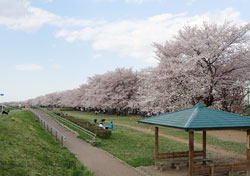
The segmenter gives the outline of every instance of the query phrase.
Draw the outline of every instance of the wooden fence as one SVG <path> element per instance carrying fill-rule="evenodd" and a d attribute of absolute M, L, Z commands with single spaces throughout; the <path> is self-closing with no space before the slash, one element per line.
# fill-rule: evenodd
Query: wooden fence
<path fill-rule="evenodd" d="M 246 175 L 247 166 L 247 162 L 242 162 L 242 163 L 224 164 L 205 165 L 194 166 L 193 171 L 193 175 L 196 176 L 225 176 L 223 175 L 232 176 L 241 176 Z"/>
<path fill-rule="evenodd" d="M 158 153 L 157 158 L 158 160 L 165 159 L 169 159 L 180 158 L 184 158 L 189 156 L 189 152 L 187 151 L 185 152 L 181 152 L 165 153 Z M 196 157 L 205 155 L 204 154 L 204 152 L 202 151 L 194 151 L 194 156 Z"/>

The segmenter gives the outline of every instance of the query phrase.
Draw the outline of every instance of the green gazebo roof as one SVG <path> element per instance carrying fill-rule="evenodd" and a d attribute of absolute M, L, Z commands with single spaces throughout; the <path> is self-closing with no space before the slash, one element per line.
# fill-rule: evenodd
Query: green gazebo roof
<path fill-rule="evenodd" d="M 143 119 L 138 121 L 140 123 L 152 124 L 153 125 L 171 127 L 183 129 L 188 130 L 192 130 L 215 129 L 239 129 L 250 128 L 250 117 L 244 116 L 223 111 L 213 109 L 205 107 L 203 104 L 197 103 L 193 108 L 185 109 L 180 111 L 168 113 L 166 113 L 159 115 Z"/>

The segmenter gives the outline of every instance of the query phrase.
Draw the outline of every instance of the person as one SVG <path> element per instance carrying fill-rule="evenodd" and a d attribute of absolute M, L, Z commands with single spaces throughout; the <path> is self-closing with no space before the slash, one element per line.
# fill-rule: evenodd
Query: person
<path fill-rule="evenodd" d="M 103 124 L 106 120 L 107 119 L 101 119 L 101 121 Z"/>
<path fill-rule="evenodd" d="M 102 122 L 101 123 L 100 122 L 98 126 L 101 128 L 105 129 L 105 128 Z"/>
<path fill-rule="evenodd" d="M 110 122 L 108 125 L 108 129 L 113 129 L 113 122 Z"/>
<path fill-rule="evenodd" d="M 4 114 L 8 115 L 9 112 L 5 111 L 3 111 L 2 114 Z"/>

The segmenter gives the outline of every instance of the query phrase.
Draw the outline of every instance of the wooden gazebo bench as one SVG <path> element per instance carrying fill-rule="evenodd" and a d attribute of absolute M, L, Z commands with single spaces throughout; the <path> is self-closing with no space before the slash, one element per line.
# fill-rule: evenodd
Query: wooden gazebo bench
<path fill-rule="evenodd" d="M 215 164 L 209 165 L 195 166 L 193 170 L 193 175 L 196 176 L 223 176 L 227 175 L 228 176 L 245 176 L 247 172 L 247 162 L 243 162 L 243 163 L 223 164 Z"/>
<path fill-rule="evenodd" d="M 177 170 L 179 170 L 183 167 L 188 167 L 189 164 L 188 161 L 189 152 L 188 151 L 186 152 L 182 152 L 164 153 L 159 153 L 158 156 L 158 162 L 156 163 L 157 169 L 163 171 L 168 169 L 166 168 L 173 168 Z M 213 163 L 211 159 L 203 158 L 203 151 L 194 151 L 194 163 L 198 165 L 205 165 Z M 167 162 L 166 160 L 167 158 Z M 163 159 L 165 160 L 162 160 Z"/>

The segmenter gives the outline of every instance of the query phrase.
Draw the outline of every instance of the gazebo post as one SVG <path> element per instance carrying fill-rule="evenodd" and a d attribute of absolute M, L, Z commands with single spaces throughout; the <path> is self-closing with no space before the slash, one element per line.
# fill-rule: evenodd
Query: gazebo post
<path fill-rule="evenodd" d="M 157 127 L 155 127 L 155 165 L 157 165 L 159 150 L 159 134 L 158 136 L 159 128 Z"/>
<path fill-rule="evenodd" d="M 194 131 L 189 131 L 189 168 L 188 173 L 189 171 L 189 176 L 192 176 L 193 174 L 194 157 Z"/>
<path fill-rule="evenodd" d="M 206 130 L 203 130 L 203 160 L 207 159 L 206 158 Z"/>
<path fill-rule="evenodd" d="M 247 132 L 247 176 L 250 176 L 250 129 L 248 129 Z"/>

